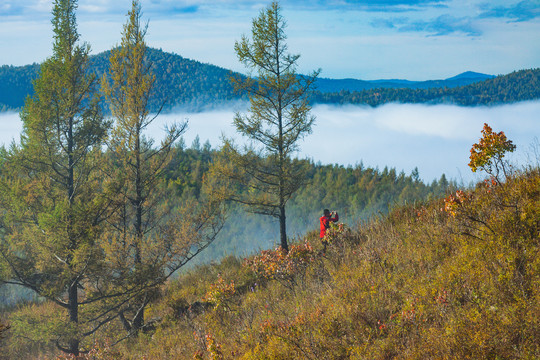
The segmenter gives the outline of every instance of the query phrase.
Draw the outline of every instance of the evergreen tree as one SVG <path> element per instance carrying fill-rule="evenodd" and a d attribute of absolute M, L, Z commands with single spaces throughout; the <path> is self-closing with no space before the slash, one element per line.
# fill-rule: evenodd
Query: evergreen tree
<path fill-rule="evenodd" d="M 66 352 L 76 355 L 80 352 L 81 340 L 99 327 L 90 328 L 82 313 L 83 307 L 97 300 L 90 296 L 96 274 L 101 270 L 102 254 L 96 244 L 101 231 L 101 225 L 108 207 L 101 192 L 98 167 L 100 150 L 107 126 L 101 114 L 95 89 L 95 77 L 88 74 L 89 45 L 79 43 L 75 13 L 77 0 L 55 0 L 52 15 L 54 36 L 53 55 L 42 64 L 39 77 L 34 82 L 34 96 L 27 99 L 21 114 L 23 129 L 20 147 L 13 146 L 6 158 L 2 175 L 2 203 L 4 211 L 3 226 L 6 233 L 2 240 L 1 253 L 10 283 L 23 285 L 67 310 L 68 325 L 55 335 L 57 347 Z"/>
<path fill-rule="evenodd" d="M 286 226 L 286 204 L 291 195 L 305 183 L 305 170 L 300 161 L 293 160 L 292 156 L 298 148 L 297 142 L 310 132 L 315 119 L 310 113 L 308 97 L 318 73 L 314 72 L 311 76 L 304 77 L 295 73 L 299 55 L 288 55 L 285 30 L 286 23 L 281 14 L 281 9 L 278 2 L 273 1 L 253 22 L 251 41 L 244 35 L 240 41 L 235 43 L 235 50 L 239 59 L 250 71 L 255 71 L 257 75 L 234 79 L 235 89 L 248 93 L 250 100 L 249 115 L 237 113 L 234 118 L 234 124 L 238 132 L 252 141 L 252 147 L 242 152 L 227 140 L 224 146 L 225 159 L 221 163 L 217 161 L 214 170 L 249 190 L 231 195 L 233 199 L 249 206 L 252 211 L 277 218 L 280 225 L 280 244 L 283 249 L 288 250 Z"/>
<path fill-rule="evenodd" d="M 102 87 L 115 122 L 109 146 L 112 159 L 110 172 L 118 188 L 115 216 L 110 218 L 108 257 L 117 276 L 114 280 L 118 292 L 124 292 L 124 305 L 117 309 L 121 322 L 130 335 L 136 335 L 145 328 L 144 310 L 157 292 L 158 286 L 212 241 L 220 227 L 220 207 L 215 204 L 211 206 L 200 206 L 197 210 L 186 206 L 180 211 L 183 218 L 179 219 L 170 214 L 171 206 L 163 175 L 167 165 L 170 161 L 175 142 L 186 129 L 188 123 L 174 124 L 167 130 L 164 140 L 156 147 L 153 140 L 144 136 L 145 129 L 159 116 L 150 114 L 149 104 L 155 81 L 151 64 L 146 55 L 147 48 L 144 40 L 147 27 L 141 25 L 141 9 L 139 1 L 134 0 L 123 31 L 121 45 L 111 51 L 109 74 L 103 77 Z"/>

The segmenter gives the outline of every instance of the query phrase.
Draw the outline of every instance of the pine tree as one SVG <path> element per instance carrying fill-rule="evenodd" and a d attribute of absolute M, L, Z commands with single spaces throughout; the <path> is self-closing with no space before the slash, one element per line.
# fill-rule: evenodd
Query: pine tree
<path fill-rule="evenodd" d="M 250 196 L 242 196 L 237 193 L 230 196 L 235 200 L 248 205 L 253 212 L 276 217 L 280 222 L 280 244 L 283 249 L 288 250 L 286 227 L 286 204 L 294 192 L 305 183 L 305 172 L 301 162 L 292 159 L 292 155 L 298 150 L 298 141 L 310 132 L 315 119 L 310 113 L 308 97 L 319 71 L 303 77 L 295 72 L 299 55 L 288 55 L 285 31 L 286 23 L 281 13 L 279 3 L 274 1 L 253 21 L 251 41 L 244 35 L 240 41 L 235 43 L 235 48 L 239 61 L 256 74 L 243 78 L 238 78 L 233 81 L 237 90 L 247 92 L 250 100 L 249 115 L 237 113 L 234 118 L 234 124 L 238 132 L 252 142 L 252 146 L 242 153 L 231 141 L 226 141 L 223 150 L 226 157 L 221 163 L 217 161 L 213 171 L 225 176 L 234 183 L 250 190 L 241 192 Z"/>
<path fill-rule="evenodd" d="M 146 55 L 147 47 L 144 39 L 147 27 L 141 24 L 141 7 L 139 1 L 134 0 L 123 31 L 121 45 L 111 51 L 109 74 L 102 78 L 102 88 L 109 105 L 115 124 L 109 145 L 112 160 L 110 172 L 118 186 L 117 211 L 109 221 L 112 229 L 108 232 L 109 240 L 108 257 L 115 272 L 123 275 L 115 279 L 118 290 L 125 292 L 125 306 L 119 307 L 118 314 L 129 336 L 136 336 L 145 326 L 144 311 L 157 292 L 158 288 L 175 271 L 208 245 L 215 237 L 221 226 L 220 206 L 201 205 L 196 210 L 193 205 L 183 207 L 175 216 L 171 213 L 170 198 L 163 175 L 170 161 L 175 142 L 186 129 L 188 123 L 174 124 L 166 131 L 166 137 L 158 146 L 154 146 L 154 141 L 144 135 L 146 129 L 160 114 L 149 114 L 149 104 L 155 81 L 151 63 Z"/>
<path fill-rule="evenodd" d="M 68 314 L 68 323 L 63 332 L 56 334 L 58 349 L 78 356 L 82 338 L 96 330 L 82 326 L 81 311 L 83 305 L 91 303 L 92 299 L 86 297 L 92 286 L 92 280 L 100 268 L 102 254 L 95 245 L 101 231 L 101 225 L 108 206 L 101 194 L 98 157 L 107 126 L 101 114 L 95 89 L 96 78 L 88 73 L 89 45 L 80 43 L 76 25 L 75 11 L 78 3 L 74 0 L 55 0 L 52 15 L 54 36 L 53 55 L 41 65 L 39 77 L 34 82 L 34 96 L 27 99 L 21 113 L 23 128 L 20 147 L 14 145 L 7 155 L 2 180 L 1 199 L 4 211 L 4 228 L 6 232 L 1 245 L 2 258 L 7 269 L 9 282 L 27 287 L 65 309 Z"/>

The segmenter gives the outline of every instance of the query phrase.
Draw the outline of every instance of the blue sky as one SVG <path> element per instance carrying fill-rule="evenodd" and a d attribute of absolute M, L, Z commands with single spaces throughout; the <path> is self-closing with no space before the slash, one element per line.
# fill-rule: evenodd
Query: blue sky
<path fill-rule="evenodd" d="M 447 78 L 468 70 L 497 75 L 540 66 L 540 0 L 295 0 L 282 0 L 281 5 L 288 24 L 287 34 L 290 52 L 301 54 L 299 70 L 303 72 L 321 68 L 323 77 L 368 79 L 397 78 L 419 80 Z M 147 40 L 149 45 L 193 59 L 240 71 L 244 70 L 236 59 L 233 49 L 234 41 L 240 39 L 241 35 L 250 33 L 251 21 L 268 2 L 247 0 L 142 0 L 143 19 L 149 21 Z M 43 60 L 51 54 L 52 33 L 50 23 L 51 0 L 0 0 L 0 64 L 22 65 Z M 130 9 L 131 0 L 79 0 L 78 23 L 82 39 L 90 44 L 94 53 L 109 49 L 119 42 L 126 12 Z"/>

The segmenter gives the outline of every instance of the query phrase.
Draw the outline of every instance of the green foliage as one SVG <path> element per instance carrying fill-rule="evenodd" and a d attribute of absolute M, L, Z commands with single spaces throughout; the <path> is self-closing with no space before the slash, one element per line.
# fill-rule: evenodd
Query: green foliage
<path fill-rule="evenodd" d="M 253 77 L 232 79 L 236 89 L 249 95 L 250 102 L 249 115 L 235 113 L 234 124 L 239 133 L 251 141 L 251 146 L 241 151 L 230 141 L 226 139 L 219 158 L 213 163 L 209 178 L 209 187 L 216 189 L 220 196 L 247 205 L 253 212 L 274 217 L 279 220 L 280 244 L 284 251 L 288 251 L 288 244 L 286 226 L 286 204 L 294 193 L 304 185 L 305 169 L 299 161 L 292 159 L 292 155 L 298 148 L 298 141 L 311 132 L 315 118 L 309 113 L 311 109 L 308 99 L 318 72 L 306 77 L 301 77 L 296 74 L 296 68 L 299 55 L 288 54 L 285 31 L 286 24 L 278 2 L 273 1 L 253 22 L 251 40 L 244 36 L 241 41 L 235 43 L 235 51 L 239 59 L 249 71 L 257 74 Z"/>

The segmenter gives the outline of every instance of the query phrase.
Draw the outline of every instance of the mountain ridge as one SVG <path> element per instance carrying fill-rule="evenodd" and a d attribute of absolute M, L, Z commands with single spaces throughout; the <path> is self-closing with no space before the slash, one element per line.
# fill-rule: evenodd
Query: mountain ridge
<path fill-rule="evenodd" d="M 462 86 L 456 87 L 403 88 L 382 88 L 358 91 L 322 92 L 318 91 L 314 95 L 314 103 L 337 104 L 349 104 L 368 105 L 374 107 L 389 103 L 417 103 L 440 104 L 451 104 L 463 106 L 493 105 L 513 103 L 520 101 L 540 99 L 540 68 L 515 71 L 509 74 L 499 76 Z"/>
<path fill-rule="evenodd" d="M 321 78 L 317 80 L 317 86 L 319 91 L 324 92 L 334 92 L 343 90 L 350 91 L 356 91 L 369 90 L 379 88 L 399 88 L 422 89 L 434 87 L 456 87 L 463 86 L 493 78 L 496 76 L 471 71 L 467 71 L 446 79 L 440 79 L 415 81 L 404 79 L 387 79 L 365 80 L 350 78 L 339 79 L 325 78 Z"/>
<path fill-rule="evenodd" d="M 156 77 L 155 92 L 150 101 L 150 108 L 153 112 L 163 107 L 163 111 L 171 111 L 178 107 L 193 111 L 200 111 L 228 104 L 232 101 L 247 100 L 246 96 L 235 92 L 229 80 L 232 76 L 243 77 L 244 75 L 218 66 L 186 58 L 174 53 L 169 53 L 160 49 L 148 48 L 147 58 L 153 65 Z M 471 71 L 467 71 L 449 78 L 437 80 L 415 81 L 400 79 L 363 80 L 350 78 L 342 79 L 318 78 L 316 85 L 317 90 L 312 98 L 313 103 L 330 103 L 339 104 L 343 103 L 364 104 L 375 106 L 388 102 L 453 102 L 454 92 L 461 91 L 465 95 L 473 90 L 467 86 L 474 86 L 477 92 L 480 85 L 501 77 Z M 19 110 L 24 104 L 25 98 L 33 92 L 32 82 L 39 74 L 39 64 L 19 66 L 5 65 L 0 66 L 0 111 Z M 497 102 L 512 102 L 540 97 L 536 92 L 529 90 L 524 94 L 518 90 L 523 87 L 523 78 L 517 75 L 515 80 L 506 80 L 505 86 L 510 88 L 511 96 L 499 96 L 500 87 L 496 89 L 488 88 L 481 90 L 488 97 L 476 96 L 483 103 L 494 103 L 490 99 L 495 97 Z M 91 71 L 100 76 L 108 70 L 109 50 L 90 56 Z M 474 101 L 461 101 L 457 103 L 475 106 Z M 381 101 L 379 94 L 391 92 L 393 96 L 386 96 Z"/>

